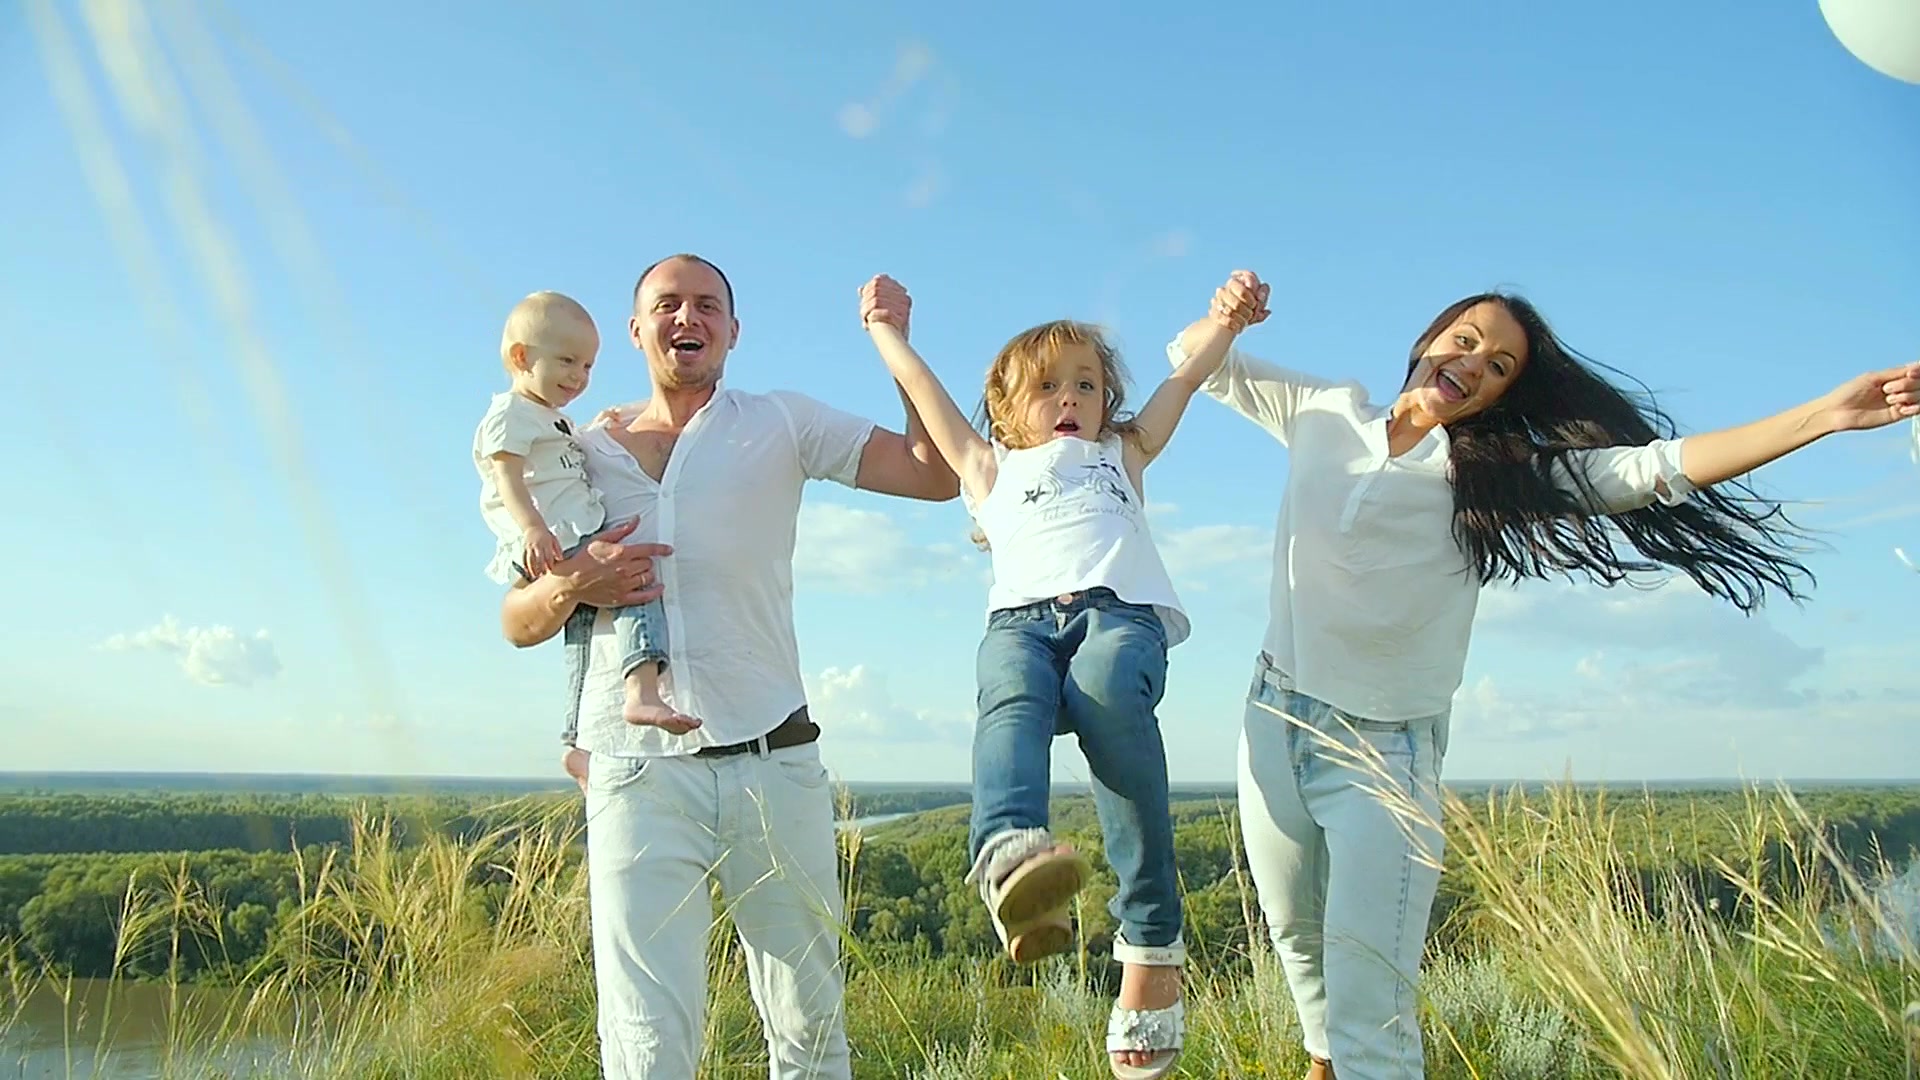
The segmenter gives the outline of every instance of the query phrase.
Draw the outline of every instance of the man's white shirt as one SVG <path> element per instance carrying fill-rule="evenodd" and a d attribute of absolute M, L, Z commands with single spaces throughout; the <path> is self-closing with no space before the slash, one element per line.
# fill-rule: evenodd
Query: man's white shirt
<path fill-rule="evenodd" d="M 828 480 L 852 488 L 874 423 L 785 390 L 758 394 L 722 388 L 686 424 L 657 483 L 601 425 L 580 436 L 610 524 L 638 516 L 640 524 L 626 541 L 670 544 L 675 553 L 654 560 L 668 623 L 668 661 L 661 688 L 664 701 L 703 723 L 684 737 L 623 721 L 624 688 L 610 612 L 597 618 L 583 696 L 577 745 L 593 753 L 630 757 L 679 755 L 761 737 L 806 702 L 793 621 L 793 558 L 802 490 L 807 480 Z"/>

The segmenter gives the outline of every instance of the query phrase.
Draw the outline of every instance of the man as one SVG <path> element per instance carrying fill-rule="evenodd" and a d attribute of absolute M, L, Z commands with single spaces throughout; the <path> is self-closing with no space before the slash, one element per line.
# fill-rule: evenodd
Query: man
<path fill-rule="evenodd" d="M 589 878 L 603 1070 L 619 1080 L 694 1080 L 704 1026 L 710 878 L 721 886 L 746 953 L 751 990 L 764 1022 L 773 1080 L 849 1077 L 839 946 L 841 923 L 832 798 L 804 698 L 792 616 L 792 559 L 802 485 L 811 478 L 933 502 L 954 498 L 959 486 L 909 405 L 904 436 L 794 393 L 751 394 L 723 386 L 724 361 L 739 337 L 731 285 L 714 264 L 684 253 L 653 264 L 636 283 L 629 337 L 647 358 L 653 395 L 581 436 L 612 522 L 638 516 L 641 536 L 658 545 L 596 543 L 536 581 L 511 589 L 502 607 L 505 633 L 523 647 L 553 636 L 578 604 L 613 605 L 664 593 L 669 654 L 661 673 L 662 698 L 700 724 L 682 732 L 623 723 L 624 694 L 610 622 L 603 611 L 595 628 L 577 739 L 586 752 Z M 904 291 L 886 298 L 891 311 L 906 312 Z"/>

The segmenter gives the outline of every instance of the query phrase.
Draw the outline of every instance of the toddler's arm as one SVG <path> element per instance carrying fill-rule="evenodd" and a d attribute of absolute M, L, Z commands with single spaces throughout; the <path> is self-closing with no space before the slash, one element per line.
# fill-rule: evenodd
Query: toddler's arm
<path fill-rule="evenodd" d="M 1188 356 L 1159 387 L 1134 419 L 1132 438 L 1126 441 L 1129 470 L 1136 472 L 1158 456 L 1170 440 L 1193 394 L 1219 369 L 1240 330 L 1265 318 L 1268 288 L 1249 271 L 1236 271 L 1216 294 L 1207 318 L 1189 330 Z"/>
<path fill-rule="evenodd" d="M 522 567 L 530 577 L 541 577 L 560 557 L 560 549 L 556 538 L 539 512 L 525 482 L 523 456 L 502 451 L 489 457 L 495 484 L 501 495 L 503 503 L 523 532 L 525 546 Z"/>

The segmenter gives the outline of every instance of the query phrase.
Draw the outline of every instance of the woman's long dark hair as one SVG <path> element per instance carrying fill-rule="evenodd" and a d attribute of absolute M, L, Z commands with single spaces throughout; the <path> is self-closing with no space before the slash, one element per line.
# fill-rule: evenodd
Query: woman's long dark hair
<path fill-rule="evenodd" d="M 1453 470 L 1455 537 L 1472 559 L 1482 582 L 1583 575 L 1609 586 L 1666 567 L 1682 571 L 1704 590 L 1749 613 L 1761 605 L 1770 587 L 1797 601 L 1805 598 L 1799 583 L 1813 584 L 1813 574 L 1793 557 L 1790 539 L 1802 535 L 1778 504 L 1762 499 L 1743 483 L 1727 482 L 1696 492 L 1680 506 L 1658 504 L 1615 515 L 1593 515 L 1551 479 L 1556 460 L 1574 449 L 1643 444 L 1675 436 L 1677 430 L 1643 386 L 1634 394 L 1617 388 L 1594 370 L 1600 366 L 1564 345 L 1528 300 L 1503 293 L 1486 293 L 1460 300 L 1441 313 L 1415 343 L 1409 363 L 1409 376 L 1432 341 L 1465 312 L 1483 301 L 1501 304 L 1527 336 L 1528 356 L 1520 374 L 1492 407 L 1447 427 Z M 1577 486 L 1590 495 L 1592 489 L 1582 469 L 1569 468 Z M 1620 537 L 1633 549 L 1621 551 Z"/>

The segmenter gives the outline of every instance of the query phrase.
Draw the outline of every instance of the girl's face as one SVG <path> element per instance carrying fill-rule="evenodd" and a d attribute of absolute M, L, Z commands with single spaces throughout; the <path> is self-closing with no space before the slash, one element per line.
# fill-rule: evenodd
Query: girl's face
<path fill-rule="evenodd" d="M 1022 389 L 1015 425 L 1031 447 L 1058 438 L 1079 438 L 1098 441 L 1103 427 L 1106 396 L 1105 375 L 1098 355 L 1092 347 L 1084 344 L 1069 344 L 1061 347 L 1046 368 L 1034 375 L 1032 383 Z"/>
<path fill-rule="evenodd" d="M 1401 397 L 1402 404 L 1442 425 L 1469 417 L 1492 406 L 1511 386 L 1523 370 L 1528 358 L 1527 338 L 1521 326 L 1502 303 L 1485 300 L 1461 313 L 1429 343 L 1409 376 Z"/>

